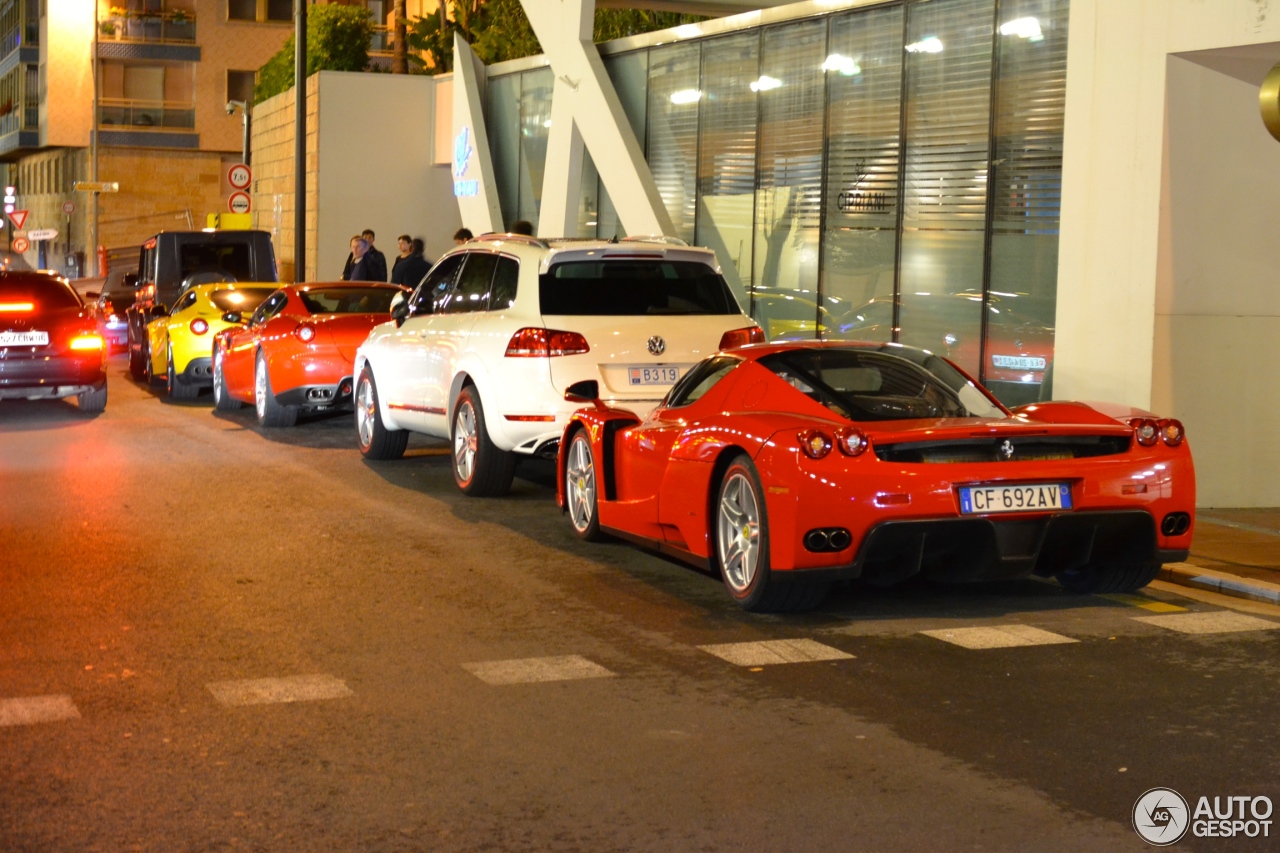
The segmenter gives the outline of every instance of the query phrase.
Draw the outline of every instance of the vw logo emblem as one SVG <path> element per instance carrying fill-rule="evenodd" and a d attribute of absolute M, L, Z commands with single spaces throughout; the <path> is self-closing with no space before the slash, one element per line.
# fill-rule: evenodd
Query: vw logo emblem
<path fill-rule="evenodd" d="M 661 336 L 655 335 L 648 339 L 647 344 L 647 348 L 650 353 L 655 356 L 661 356 L 665 351 L 665 341 Z"/>
<path fill-rule="evenodd" d="M 1009 460 L 1014 456 L 1015 448 L 1011 441 L 1006 439 L 998 446 L 998 452 L 1002 460 Z"/>

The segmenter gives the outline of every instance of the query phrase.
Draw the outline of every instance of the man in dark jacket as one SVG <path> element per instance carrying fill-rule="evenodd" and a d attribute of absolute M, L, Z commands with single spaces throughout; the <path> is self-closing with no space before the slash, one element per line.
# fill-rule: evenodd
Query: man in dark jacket
<path fill-rule="evenodd" d="M 373 246 L 375 234 L 371 229 L 365 229 L 360 236 L 368 244 L 368 252 L 372 257 L 365 267 L 363 280 L 387 282 L 387 269 L 385 256 Z M 346 261 L 342 275 L 342 280 L 358 280 L 351 277 L 351 272 L 356 259 L 353 250 Z"/>
<path fill-rule="evenodd" d="M 419 238 L 410 239 L 407 234 L 399 237 L 402 253 L 396 260 L 390 278 L 391 282 L 412 288 L 416 288 L 429 271 L 431 263 L 424 258 L 424 242 Z"/>
<path fill-rule="evenodd" d="M 364 238 L 353 238 L 351 246 L 353 262 L 347 281 L 380 281 L 374 275 L 376 271 L 369 245 Z"/>

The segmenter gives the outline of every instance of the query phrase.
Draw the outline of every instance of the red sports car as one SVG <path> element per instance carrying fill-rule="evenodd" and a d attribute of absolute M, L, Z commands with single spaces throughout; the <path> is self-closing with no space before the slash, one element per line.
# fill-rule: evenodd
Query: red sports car
<path fill-rule="evenodd" d="M 605 404 L 591 381 L 572 386 L 566 396 L 594 404 L 575 413 L 560 442 L 557 497 L 582 539 L 613 533 L 719 572 L 732 597 L 747 610 L 799 610 L 817 605 L 833 580 L 859 577 L 878 585 L 917 576 L 949 580 L 1001 579 L 1029 575 L 1055 577 L 1069 590 L 1085 593 L 1135 590 L 1152 581 L 1162 564 L 1187 558 L 1196 498 L 1192 458 L 1180 423 L 1131 409 L 1106 411 L 1079 403 L 1054 402 L 1007 409 L 951 362 L 923 350 L 895 344 L 792 342 L 728 350 L 694 365 L 647 418 Z"/>
<path fill-rule="evenodd" d="M 216 335 L 213 346 L 213 374 L 215 409 L 235 410 L 245 403 L 254 403 L 258 422 L 263 427 L 292 427 L 300 410 L 324 410 L 351 406 L 353 357 L 373 327 L 388 320 L 393 297 L 406 290 L 396 285 L 359 282 L 334 282 L 284 286 L 267 298 L 247 320 L 234 313 L 223 314 L 223 319 L 238 324 Z"/>

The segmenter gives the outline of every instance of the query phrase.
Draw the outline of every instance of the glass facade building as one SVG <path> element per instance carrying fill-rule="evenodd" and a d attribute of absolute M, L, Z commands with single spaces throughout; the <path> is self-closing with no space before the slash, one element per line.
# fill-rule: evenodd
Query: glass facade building
<path fill-rule="evenodd" d="M 904 0 L 788 20 L 635 49 L 633 40 L 600 47 L 605 63 L 674 225 L 675 236 L 715 250 L 729 282 L 772 340 L 790 337 L 897 341 L 944 353 L 1012 404 L 1047 396 L 1052 363 L 1065 91 L 1068 0 Z M 485 91 L 486 121 L 504 219 L 537 221 L 551 110 L 552 71 L 544 67 L 504 74 L 494 68 Z M 584 166 L 578 236 L 626 236 L 588 153 Z"/>

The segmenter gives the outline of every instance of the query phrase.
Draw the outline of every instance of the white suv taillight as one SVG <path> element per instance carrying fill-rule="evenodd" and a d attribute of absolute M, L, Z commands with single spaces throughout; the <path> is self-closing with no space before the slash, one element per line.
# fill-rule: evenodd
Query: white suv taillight
<path fill-rule="evenodd" d="M 512 335 L 505 353 L 505 357 L 549 357 L 589 353 L 589 346 L 584 336 L 575 332 L 555 330 L 537 327 L 527 327 L 519 330 Z"/>

